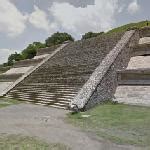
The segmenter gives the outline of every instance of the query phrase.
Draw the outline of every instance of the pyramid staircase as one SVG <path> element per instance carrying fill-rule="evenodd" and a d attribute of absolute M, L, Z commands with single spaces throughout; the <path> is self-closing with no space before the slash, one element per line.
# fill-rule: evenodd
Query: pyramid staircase
<path fill-rule="evenodd" d="M 3 96 L 7 94 L 12 88 L 16 86 L 16 84 L 20 82 L 22 79 L 28 75 L 33 71 L 50 55 L 54 52 L 54 51 L 59 45 L 58 46 L 54 46 L 42 49 L 37 50 L 37 55 L 32 59 L 28 59 L 15 62 L 13 66 L 8 70 L 7 71 L 0 74 L 0 96 Z"/>
<path fill-rule="evenodd" d="M 90 39 L 86 40 L 79 41 L 69 44 L 59 51 L 52 57 L 40 66 L 35 70 L 27 77 L 22 81 L 16 85 L 13 89 L 9 91 L 6 97 L 18 99 L 22 101 L 43 105 L 48 105 L 53 107 L 67 109 L 70 103 L 90 77 L 93 72 L 102 61 L 109 52 L 113 49 L 124 33 L 120 33 L 116 34 L 110 35 L 105 35 Z M 40 52 L 43 56 L 45 54 Z"/>

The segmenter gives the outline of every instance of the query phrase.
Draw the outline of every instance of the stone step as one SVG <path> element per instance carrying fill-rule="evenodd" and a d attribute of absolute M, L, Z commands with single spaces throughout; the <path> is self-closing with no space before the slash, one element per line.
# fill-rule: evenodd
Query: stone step
<path fill-rule="evenodd" d="M 70 98 L 70 96 L 74 96 L 78 93 L 77 92 L 73 92 L 69 91 L 71 92 L 67 91 L 63 91 L 61 92 L 57 91 L 53 92 L 39 91 L 27 91 L 23 90 L 25 91 L 16 90 L 14 91 L 9 92 L 12 93 L 25 93 L 32 94 L 36 94 L 40 96 L 46 95 L 49 96 L 55 96 L 56 94 L 61 95 L 68 95 Z"/>
<path fill-rule="evenodd" d="M 43 95 L 31 93 L 27 93 L 17 92 L 15 93 L 10 93 L 6 96 L 10 95 L 8 96 L 15 97 L 25 97 L 30 98 L 34 97 L 34 99 L 38 99 L 36 98 L 41 99 L 52 99 L 56 98 L 57 99 L 61 98 L 63 100 L 68 100 L 69 101 L 75 97 L 75 95 L 70 95 L 72 96 L 65 94 L 67 95 L 61 95 L 63 94 L 59 95 L 58 94 L 54 95 L 50 96 L 52 95 L 45 95 L 47 94 Z"/>
<path fill-rule="evenodd" d="M 27 96 L 17 96 L 19 97 L 15 97 L 16 98 L 18 99 L 18 100 L 31 102 L 36 103 L 50 104 L 51 102 L 54 106 L 54 104 L 57 105 L 65 106 L 69 105 L 70 101 L 63 101 L 61 100 L 57 101 L 53 99 L 54 100 L 50 99 L 41 99 L 39 98 L 31 99 Z M 15 98 L 14 97 L 10 96 L 11 95 L 5 97 L 11 98 Z"/>
<path fill-rule="evenodd" d="M 123 33 L 116 34 L 118 35 L 101 36 L 87 40 L 80 41 L 74 42 L 69 44 L 57 53 L 41 66 L 35 70 L 32 74 L 19 84 L 11 91 L 10 95 L 15 97 L 15 92 L 17 98 L 17 91 L 18 93 L 18 97 L 34 103 L 36 104 L 47 105 L 58 108 L 68 108 L 69 102 L 75 97 L 77 92 L 81 89 L 96 68 L 103 60 L 110 51 L 115 47 L 117 42 L 122 37 Z M 38 50 L 37 55 L 43 55 L 48 52 L 54 51 L 54 48 L 47 48 L 42 50 Z M 39 96 L 33 96 L 37 94 Z M 50 93 L 49 95 L 46 93 Z M 53 98 L 53 94 L 55 95 Z"/>
<path fill-rule="evenodd" d="M 71 78 L 73 77 L 69 78 L 38 78 L 34 77 L 35 78 L 30 77 L 32 78 L 26 80 L 26 83 L 32 83 L 30 82 L 35 83 L 39 83 L 44 82 L 42 83 L 53 82 L 51 83 L 56 82 L 63 84 L 66 84 L 64 83 L 69 84 L 76 84 L 77 82 L 77 85 L 82 85 L 90 78 L 84 77 L 77 77 Z M 36 78 L 36 80 L 34 79 Z"/>
<path fill-rule="evenodd" d="M 18 79 L 18 78 L 22 76 L 22 74 L 0 74 L 0 82 L 13 82 Z"/>
<path fill-rule="evenodd" d="M 66 93 L 75 94 L 79 91 L 76 89 L 68 89 L 62 88 L 64 89 L 60 88 L 62 89 L 57 88 L 59 89 L 55 88 L 51 88 L 51 86 L 49 89 L 45 88 L 41 89 L 42 88 L 37 89 L 35 88 L 29 89 L 31 88 L 27 89 L 29 88 L 24 89 L 24 88 L 12 90 L 11 92 L 26 92 L 33 93 L 37 93 L 37 92 L 42 94 L 43 92 L 43 94 L 48 93 Z"/>
<path fill-rule="evenodd" d="M 48 72 L 44 71 L 44 75 L 42 71 L 40 72 L 36 72 L 31 75 L 34 76 L 38 76 L 36 77 L 40 76 L 44 76 L 59 77 L 60 75 L 65 76 L 78 76 L 82 74 L 82 75 L 86 74 L 85 75 L 91 74 L 92 72 L 87 70 L 86 72 L 85 68 L 86 69 L 85 67 L 84 70 L 76 71 L 71 70 L 73 71 L 69 71 L 61 72 L 63 71 L 55 72 Z"/>
<path fill-rule="evenodd" d="M 11 95 L 7 95 L 9 96 L 5 96 L 12 99 L 16 98 L 14 99 L 23 99 L 28 100 L 32 102 L 34 102 L 39 101 L 37 102 L 41 101 L 45 102 L 43 101 L 48 102 L 56 102 L 56 100 L 53 98 L 44 98 L 36 97 L 34 100 L 32 97 L 32 99 L 28 96 L 23 95 L 25 96 L 21 95 L 23 96 L 17 96 L 15 97 Z M 61 102 L 62 103 L 69 104 L 71 101 L 71 99 L 68 99 L 60 97 L 61 98 L 57 98 L 57 101 Z"/>
<path fill-rule="evenodd" d="M 75 88 L 80 86 L 79 84 L 73 85 L 75 84 L 70 85 L 66 84 L 62 85 L 62 84 L 55 85 L 57 84 L 48 84 L 50 85 L 46 84 L 43 84 L 39 85 L 41 84 L 33 85 L 27 84 L 29 85 L 21 85 L 15 88 L 40 88 L 47 87 L 51 87 L 64 88 L 75 89 Z"/>
<path fill-rule="evenodd" d="M 150 69 L 143 68 L 145 69 L 131 69 L 123 71 L 118 71 L 118 84 L 121 85 L 150 85 Z"/>
<path fill-rule="evenodd" d="M 42 95 L 55 96 L 56 94 L 63 95 L 61 94 L 65 95 L 66 94 L 70 96 L 75 96 L 78 92 L 73 91 L 69 90 L 64 91 L 62 90 L 58 90 L 54 92 L 49 92 L 41 90 L 31 90 L 33 91 L 29 90 L 21 90 L 23 91 L 19 90 L 14 90 L 9 93 L 26 93 L 24 92 L 29 93 L 35 93 L 42 96 Z"/>
<path fill-rule="evenodd" d="M 70 89 L 72 90 L 68 89 L 67 90 L 63 89 L 56 89 L 50 88 L 52 89 L 31 89 L 33 90 L 28 89 L 24 89 L 14 90 L 9 93 L 21 92 L 34 93 L 47 94 L 45 93 L 49 94 L 47 93 L 51 94 L 53 93 L 54 94 L 66 94 L 75 95 L 79 92 L 76 90 Z"/>
<path fill-rule="evenodd" d="M 36 55 L 38 56 L 46 54 L 51 54 L 54 50 L 60 46 L 61 45 L 58 45 L 54 46 L 43 48 L 37 50 L 37 54 Z"/>
<path fill-rule="evenodd" d="M 56 102 L 57 101 L 54 101 L 56 100 L 48 99 L 43 99 L 41 100 L 40 98 L 36 98 L 38 101 L 39 103 L 39 101 L 44 102 L 49 102 L 47 103 L 52 102 Z M 69 104 L 71 101 L 70 100 L 66 100 L 62 101 L 64 100 L 60 100 L 58 101 L 57 102 L 58 102 L 61 103 L 65 104 Z"/>
<path fill-rule="evenodd" d="M 22 67 L 35 66 L 43 60 L 43 58 L 38 58 L 40 59 L 28 59 L 15 62 L 16 63 L 12 66 L 15 68 Z"/>
<path fill-rule="evenodd" d="M 19 92 L 21 93 L 18 92 L 14 94 L 14 98 L 16 94 L 17 97 L 25 97 L 32 98 L 34 95 L 35 99 L 39 98 L 40 99 L 54 99 L 56 95 L 52 96 L 48 95 L 40 95 L 38 94 L 32 95 L 32 92 L 31 94 L 29 93 L 23 93 Z M 75 96 L 63 95 L 59 95 L 61 96 L 57 95 L 57 99 L 61 98 L 65 100 L 65 99 L 68 100 L 66 99 L 70 100 L 74 98 L 76 96 L 74 95 Z M 13 96 L 13 93 L 10 93 L 8 94 Z"/>
<path fill-rule="evenodd" d="M 55 101 L 41 101 L 43 100 L 39 101 L 31 100 L 27 98 L 23 97 L 20 97 L 22 98 L 18 100 L 23 101 L 30 103 L 33 103 L 38 105 L 49 106 L 62 109 L 67 109 L 69 105 L 69 101 L 68 103 L 61 102 L 61 101 L 58 103 L 59 102 L 55 103 Z M 12 98 L 13 97 L 7 96 L 8 98 Z M 53 102 L 53 104 L 49 104 L 52 102 Z"/>
<path fill-rule="evenodd" d="M 31 75 L 30 79 L 31 78 L 37 77 L 35 78 L 39 79 L 48 78 L 53 80 L 56 79 L 54 80 L 67 79 L 65 78 L 70 79 L 76 79 L 76 77 L 84 78 L 89 77 L 89 75 L 93 74 L 92 73 L 92 72 L 89 74 L 86 73 L 82 74 L 84 73 L 76 74 L 53 74 L 55 75 L 51 74 L 53 75 L 49 74 L 51 73 L 47 74 L 46 73 L 42 75 Z"/>
<path fill-rule="evenodd" d="M 42 101 L 37 101 L 37 103 L 41 103 L 51 105 L 55 105 L 64 106 L 68 106 L 69 104 L 69 102 L 65 103 L 61 101 L 57 101 L 57 102 L 53 100 L 54 101 L 46 101 L 40 100 Z"/>
<path fill-rule="evenodd" d="M 21 89 L 28 90 L 30 89 L 33 90 L 31 89 L 36 90 L 42 90 L 47 89 L 48 90 L 53 89 L 57 89 L 61 91 L 65 90 L 69 90 L 71 91 L 74 90 L 72 91 L 76 90 L 78 90 L 76 89 L 80 87 L 61 87 L 63 86 L 59 87 L 55 86 L 57 87 L 53 86 L 55 87 L 51 86 L 47 87 L 49 86 L 34 87 L 29 87 L 31 86 L 27 87 L 23 87 L 21 86 L 19 87 L 14 88 L 17 90 L 23 90 Z"/>

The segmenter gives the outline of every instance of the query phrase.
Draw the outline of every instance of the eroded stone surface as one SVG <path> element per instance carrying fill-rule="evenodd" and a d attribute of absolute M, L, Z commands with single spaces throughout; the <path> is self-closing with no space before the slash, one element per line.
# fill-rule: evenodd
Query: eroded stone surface
<path fill-rule="evenodd" d="M 9 96 L 12 96 L 18 99 L 24 99 L 31 102 L 38 104 L 49 105 L 61 108 L 65 108 L 69 106 L 69 102 L 74 98 L 78 91 L 79 91 L 89 78 L 98 65 L 99 65 L 108 53 L 115 47 L 117 42 L 121 39 L 123 33 L 119 33 L 115 34 L 109 35 L 104 35 L 89 39 L 85 40 L 78 41 L 70 43 L 47 61 L 38 68 L 30 75 L 11 91 L 10 90 Z M 48 49 L 39 50 L 40 54 L 45 53 Z"/>
<path fill-rule="evenodd" d="M 86 109 L 87 109 L 99 103 L 104 100 L 107 100 L 112 98 L 114 93 L 117 86 L 117 79 L 116 70 L 119 69 L 124 69 L 126 68 L 129 61 L 131 50 L 129 47 L 133 45 L 138 43 L 139 39 L 139 34 L 134 31 L 128 31 L 128 33 L 127 31 L 118 43 L 117 43 L 116 47 L 112 49 L 108 55 L 106 56 L 102 62 L 96 69 L 90 78 L 86 83 L 78 94 L 72 102 L 71 105 L 77 105 L 81 110 L 86 104 Z"/>
<path fill-rule="evenodd" d="M 131 58 L 129 63 L 127 69 L 139 69 L 144 68 L 142 69 L 146 68 L 150 68 L 150 56 L 135 56 L 137 57 L 133 57 Z"/>
<path fill-rule="evenodd" d="M 148 43 L 146 44 L 150 43 L 150 37 L 144 37 L 139 40 L 139 44 L 145 44 Z"/>
<path fill-rule="evenodd" d="M 36 56 L 32 59 L 39 59 L 47 57 L 49 54 L 44 54 L 42 55 Z"/>
<path fill-rule="evenodd" d="M 3 92 L 6 88 L 12 84 L 14 83 L 12 82 L 0 82 L 0 97 L 2 92 L 3 94 Z"/>
<path fill-rule="evenodd" d="M 8 74 L 6 75 L 11 74 L 23 74 L 27 72 L 33 68 L 35 66 L 31 66 L 27 67 L 23 67 L 17 68 L 12 68 L 3 74 Z"/>
<path fill-rule="evenodd" d="M 150 106 L 150 86 L 118 86 L 116 91 L 115 98 L 114 100 L 120 102 L 118 103 L 122 103 L 136 105 Z"/>

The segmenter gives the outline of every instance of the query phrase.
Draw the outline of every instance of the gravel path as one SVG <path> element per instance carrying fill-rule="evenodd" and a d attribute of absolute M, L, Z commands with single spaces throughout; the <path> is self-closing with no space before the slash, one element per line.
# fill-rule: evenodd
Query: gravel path
<path fill-rule="evenodd" d="M 112 143 L 108 141 L 104 141 L 103 139 L 99 140 L 96 139 L 96 137 L 88 133 L 85 133 L 76 128 L 71 125 L 66 123 L 64 119 L 68 111 L 59 109 L 55 109 L 53 108 L 40 106 L 29 104 L 18 104 L 20 105 L 15 105 L 3 108 L 0 109 L 0 134 L 4 133 L 9 134 L 22 134 L 26 136 L 35 136 L 40 138 L 48 142 L 54 142 L 63 143 L 67 145 L 73 149 L 71 150 L 139 150 L 141 149 L 130 146 L 126 146 L 118 145 Z"/>

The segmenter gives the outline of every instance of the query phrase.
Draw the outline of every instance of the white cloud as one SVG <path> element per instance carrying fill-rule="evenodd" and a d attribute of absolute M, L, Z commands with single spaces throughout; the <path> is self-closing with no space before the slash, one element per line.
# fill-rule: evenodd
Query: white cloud
<path fill-rule="evenodd" d="M 140 10 L 140 6 L 137 1 L 138 0 L 134 0 L 129 4 L 128 8 L 128 12 L 131 14 L 135 14 L 136 13 Z"/>
<path fill-rule="evenodd" d="M 12 37 L 14 37 L 20 34 L 25 30 L 26 26 L 25 24 L 27 17 L 20 12 L 15 6 L 15 5 L 8 0 L 0 0 L 0 32 L 5 33 L 9 36 Z"/>
<path fill-rule="evenodd" d="M 55 25 L 56 24 L 60 25 L 63 30 L 69 32 L 74 33 L 80 35 L 86 32 L 91 31 L 96 32 L 101 31 L 105 31 L 111 28 L 115 22 L 115 15 L 116 11 L 118 14 L 118 0 L 95 0 L 95 5 L 88 5 L 88 6 L 84 8 L 79 7 L 79 8 L 73 7 L 75 6 L 68 4 L 70 3 L 59 3 L 55 2 L 49 10 L 50 10 L 51 15 L 53 15 L 55 21 Z"/>
<path fill-rule="evenodd" d="M 49 23 L 48 18 L 45 12 L 41 10 L 36 6 L 34 6 L 34 12 L 32 12 L 29 18 L 29 22 L 34 26 L 37 28 L 47 30 L 48 32 L 49 28 Z"/>
<path fill-rule="evenodd" d="M 50 21 L 47 14 L 46 13 L 46 12 L 40 9 L 35 5 L 34 7 L 34 11 L 30 14 L 29 18 L 29 22 L 35 27 L 39 29 L 42 29 L 49 32 L 54 32 L 56 31 L 57 25 L 54 23 L 50 23 Z"/>
<path fill-rule="evenodd" d="M 7 62 L 9 55 L 12 55 L 10 54 L 14 53 L 18 51 L 7 49 L 0 49 L 0 64 L 5 63 L 3 62 Z"/>

